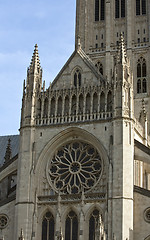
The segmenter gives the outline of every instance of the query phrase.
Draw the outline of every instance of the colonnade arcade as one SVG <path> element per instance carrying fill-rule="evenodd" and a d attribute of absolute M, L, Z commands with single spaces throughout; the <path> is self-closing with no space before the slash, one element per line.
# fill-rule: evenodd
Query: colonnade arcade
<path fill-rule="evenodd" d="M 100 86 L 80 87 L 68 89 L 56 90 L 49 89 L 41 94 L 37 97 L 36 108 L 36 124 L 51 124 L 69 122 L 73 122 L 90 120 L 94 120 L 110 118 L 112 117 L 112 109 L 113 101 L 112 88 L 111 84 L 106 84 L 104 83 Z"/>

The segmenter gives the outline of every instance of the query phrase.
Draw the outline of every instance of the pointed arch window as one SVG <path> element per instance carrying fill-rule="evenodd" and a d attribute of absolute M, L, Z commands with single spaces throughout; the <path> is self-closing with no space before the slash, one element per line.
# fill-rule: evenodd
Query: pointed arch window
<path fill-rule="evenodd" d="M 105 20 L 105 0 L 95 0 L 95 21 Z"/>
<path fill-rule="evenodd" d="M 115 0 L 115 18 L 121 18 L 119 17 L 124 18 L 125 16 L 125 0 Z"/>
<path fill-rule="evenodd" d="M 49 212 L 47 212 L 44 217 L 42 223 L 42 240 L 54 240 L 54 219 L 53 215 Z"/>
<path fill-rule="evenodd" d="M 90 216 L 89 223 L 89 240 L 98 240 L 96 239 L 103 240 L 104 238 L 104 228 L 102 220 L 102 216 L 101 216 L 99 211 L 96 209 L 95 209 Z"/>
<path fill-rule="evenodd" d="M 146 0 L 136 0 L 136 13 L 137 17 L 139 15 L 145 15 L 146 13 Z"/>
<path fill-rule="evenodd" d="M 75 87 L 80 86 L 81 86 L 81 73 L 79 69 L 76 69 L 75 73 L 74 74 L 74 85 Z"/>
<path fill-rule="evenodd" d="M 77 216 L 74 211 L 70 211 L 68 215 L 67 216 L 65 224 L 65 240 L 78 240 L 78 220 Z"/>
<path fill-rule="evenodd" d="M 146 61 L 142 56 L 139 60 L 138 58 L 137 67 L 137 93 L 146 93 L 147 91 L 147 81 L 146 76 L 147 78 L 147 72 Z"/>

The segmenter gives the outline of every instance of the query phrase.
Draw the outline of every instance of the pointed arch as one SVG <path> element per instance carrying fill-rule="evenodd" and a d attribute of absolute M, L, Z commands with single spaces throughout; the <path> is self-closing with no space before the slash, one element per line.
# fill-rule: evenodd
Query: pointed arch
<path fill-rule="evenodd" d="M 105 111 L 105 95 L 103 91 L 100 96 L 100 111 L 103 111 L 101 112 Z"/>
<path fill-rule="evenodd" d="M 86 96 L 86 113 L 90 113 L 91 101 L 91 97 L 89 92 Z"/>
<path fill-rule="evenodd" d="M 142 86 L 143 93 L 146 93 L 147 91 L 147 83 L 146 79 L 143 79 Z"/>
<path fill-rule="evenodd" d="M 137 93 L 141 93 L 141 80 L 139 78 L 137 81 Z"/>
<path fill-rule="evenodd" d="M 74 86 L 76 87 L 80 87 L 81 85 L 81 70 L 78 68 L 76 68 L 74 72 Z"/>
<path fill-rule="evenodd" d="M 78 218 L 76 214 L 72 209 L 68 214 L 66 218 L 65 225 L 65 240 L 78 240 Z"/>
<path fill-rule="evenodd" d="M 100 212 L 96 207 L 92 212 L 89 219 L 89 240 L 94 240 L 98 239 L 103 240 L 104 236 L 104 226 L 102 217 L 102 213 L 101 215 Z"/>
<path fill-rule="evenodd" d="M 107 111 L 112 111 L 112 93 L 110 90 L 107 95 Z"/>
<path fill-rule="evenodd" d="M 55 114 L 55 100 L 54 96 L 51 100 L 51 107 L 50 112 L 51 116 L 54 116 Z"/>
<path fill-rule="evenodd" d="M 44 106 L 43 117 L 47 117 L 48 115 L 48 98 L 46 97 L 44 101 Z"/>
<path fill-rule="evenodd" d="M 147 78 L 146 80 L 147 75 L 147 71 L 146 60 L 142 57 L 141 56 L 138 60 L 137 65 L 137 79 L 138 77 L 137 82 L 137 93 L 146 93 L 147 91 Z"/>
<path fill-rule="evenodd" d="M 137 77 L 141 77 L 141 64 L 139 62 L 137 65 Z"/>
<path fill-rule="evenodd" d="M 142 66 L 142 77 L 146 77 L 146 63 L 144 59 Z"/>
<path fill-rule="evenodd" d="M 58 99 L 58 104 L 57 115 L 60 116 L 62 115 L 62 97 L 60 95 Z"/>
<path fill-rule="evenodd" d="M 96 92 L 95 92 L 93 96 L 93 112 L 97 112 L 98 110 L 98 96 Z"/>
<path fill-rule="evenodd" d="M 42 225 L 42 240 L 54 240 L 54 218 L 53 214 L 49 211 L 47 211 L 43 218 Z"/>
<path fill-rule="evenodd" d="M 67 115 L 69 114 L 69 97 L 68 94 L 65 98 L 64 105 L 64 114 Z"/>
<path fill-rule="evenodd" d="M 83 94 L 80 94 L 79 99 L 79 113 L 83 113 L 84 101 L 84 99 Z"/>
<path fill-rule="evenodd" d="M 71 110 L 71 114 L 74 115 L 76 114 L 76 101 L 77 103 L 76 95 L 73 95 L 72 98 L 72 103 Z"/>

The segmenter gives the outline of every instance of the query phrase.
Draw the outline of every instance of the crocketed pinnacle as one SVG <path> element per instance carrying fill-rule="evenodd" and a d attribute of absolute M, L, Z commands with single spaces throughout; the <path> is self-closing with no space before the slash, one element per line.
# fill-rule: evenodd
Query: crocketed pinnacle
<path fill-rule="evenodd" d="M 29 69 L 31 74 L 32 71 L 32 73 L 39 72 L 39 71 L 41 67 L 40 68 L 40 63 L 38 50 L 38 46 L 36 43 L 35 47 L 31 61 Z"/>
<path fill-rule="evenodd" d="M 7 147 L 6 146 L 6 151 L 4 159 L 5 159 L 5 163 L 9 161 L 11 159 L 12 155 L 11 145 L 11 141 L 9 137 Z"/>
<path fill-rule="evenodd" d="M 121 64 L 126 63 L 127 59 L 126 49 L 125 44 L 124 38 L 122 33 L 121 32 L 119 44 L 118 58 L 118 62 L 123 63 Z"/>

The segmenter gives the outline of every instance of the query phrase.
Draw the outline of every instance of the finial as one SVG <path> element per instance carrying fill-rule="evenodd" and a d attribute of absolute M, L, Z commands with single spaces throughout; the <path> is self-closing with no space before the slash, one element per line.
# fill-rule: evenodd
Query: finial
<path fill-rule="evenodd" d="M 4 159 L 5 159 L 4 163 L 8 162 L 11 158 L 12 157 L 11 144 L 11 140 L 9 137 L 7 147 L 6 146 L 6 151 Z"/>

